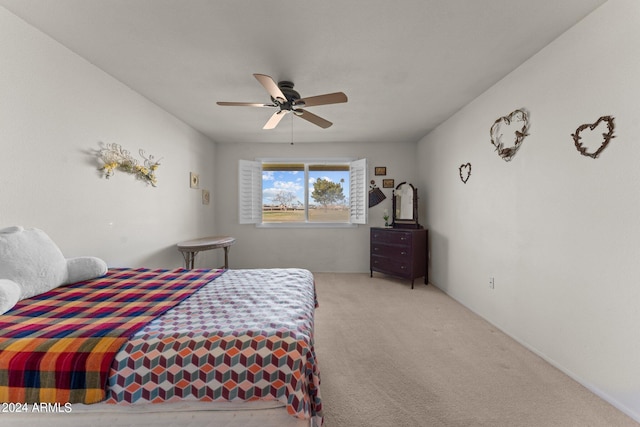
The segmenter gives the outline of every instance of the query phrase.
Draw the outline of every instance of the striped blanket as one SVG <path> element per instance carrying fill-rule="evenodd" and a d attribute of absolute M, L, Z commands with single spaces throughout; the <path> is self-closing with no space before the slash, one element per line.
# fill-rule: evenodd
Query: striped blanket
<path fill-rule="evenodd" d="M 178 304 L 208 282 L 223 274 L 224 270 L 140 269 L 110 269 L 105 277 L 56 288 L 46 293 L 21 301 L 10 311 L 0 317 L 0 402 L 31 403 L 94 403 L 105 399 L 108 375 L 116 354 L 129 338 L 155 318 Z"/>

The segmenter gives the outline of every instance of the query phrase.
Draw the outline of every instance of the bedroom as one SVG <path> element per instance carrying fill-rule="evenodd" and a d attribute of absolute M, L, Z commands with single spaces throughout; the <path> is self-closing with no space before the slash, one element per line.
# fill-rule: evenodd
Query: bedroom
<path fill-rule="evenodd" d="M 68 256 L 94 254 L 114 266 L 178 267 L 183 263 L 174 243 L 204 235 L 229 234 L 239 239 L 229 255 L 232 268 L 293 265 L 319 272 L 368 272 L 368 225 L 350 231 L 305 229 L 286 235 L 237 223 L 236 166 L 238 160 L 281 155 L 296 157 L 334 156 L 367 158 L 369 166 L 386 166 L 388 177 L 414 183 L 421 193 L 421 222 L 430 230 L 431 282 L 625 412 L 640 420 L 640 382 L 638 324 L 637 248 L 638 172 L 635 163 L 640 70 L 637 25 L 640 15 L 636 1 L 610 0 L 457 112 L 442 117 L 443 122 L 432 131 L 396 143 L 391 133 L 381 142 L 368 141 L 289 144 L 291 133 L 287 127 L 276 134 L 286 143 L 214 144 L 199 132 L 3 8 L 0 12 L 3 66 L 0 143 L 4 160 L 0 180 L 0 225 L 24 224 L 45 229 Z M 135 153 L 139 148 L 161 159 L 157 188 L 149 188 L 121 173 L 104 180 L 97 170 L 94 152 L 101 143 L 117 142 Z M 531 132 L 511 163 L 498 158 L 489 142 L 489 128 L 496 118 L 522 107 L 531 111 Z M 570 137 L 579 125 L 606 115 L 616 117 L 616 137 L 596 160 L 579 155 Z M 277 69 L 255 69 L 270 59 L 258 57 L 248 73 L 226 81 L 228 100 L 252 100 L 261 93 L 250 72 L 278 73 Z M 351 97 L 348 104 L 315 111 L 333 119 L 337 130 L 348 117 L 348 107 L 358 98 L 347 82 L 366 70 L 365 66 L 357 73 L 328 80 L 317 93 L 343 90 Z M 229 111 L 236 120 L 246 114 L 244 125 L 259 132 L 264 117 L 253 112 Z M 202 205 L 200 192 L 189 188 L 188 173 L 199 172 L 201 188 L 210 190 L 211 204 Z M 468 183 L 461 183 L 457 167 L 468 162 L 474 167 Z M 220 264 L 219 253 L 207 252 L 197 261 L 203 266 Z M 382 205 L 369 210 L 370 225 L 382 225 Z M 230 79 L 237 71 L 227 63 L 220 65 Z M 295 123 L 293 139 L 302 138 L 302 127 Z M 487 278 L 495 276 L 495 290 L 488 289 Z M 296 76 L 300 89 L 310 85 Z M 390 72 L 387 81 L 404 77 Z M 384 125 L 371 131 L 385 134 Z M 206 101 L 223 100 L 220 94 Z M 277 244 L 280 251 L 267 250 Z"/>

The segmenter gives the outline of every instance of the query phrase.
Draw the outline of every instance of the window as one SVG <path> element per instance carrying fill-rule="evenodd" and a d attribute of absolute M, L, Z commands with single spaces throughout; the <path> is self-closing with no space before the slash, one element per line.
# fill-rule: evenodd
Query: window
<path fill-rule="evenodd" d="M 324 225 L 365 224 L 367 209 L 366 159 L 354 161 L 342 160 L 295 160 L 267 159 L 259 161 L 239 160 L 239 220 L 241 224 L 252 223 L 268 226 L 295 226 Z"/>

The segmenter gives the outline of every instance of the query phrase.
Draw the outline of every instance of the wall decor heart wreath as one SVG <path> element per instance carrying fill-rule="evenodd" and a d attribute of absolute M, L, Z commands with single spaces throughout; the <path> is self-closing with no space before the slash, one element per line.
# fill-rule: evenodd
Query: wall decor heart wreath
<path fill-rule="evenodd" d="M 574 143 L 578 151 L 583 155 L 596 159 L 602 151 L 606 148 L 609 143 L 615 136 L 613 135 L 614 129 L 614 118 L 611 116 L 602 116 L 594 123 L 581 125 L 577 128 L 575 133 L 571 135 L 573 137 Z M 589 148 L 583 144 L 581 133 L 586 130 L 593 131 L 602 123 L 606 124 L 607 132 L 602 134 L 603 140 L 599 147 L 594 151 L 588 152 Z"/>
<path fill-rule="evenodd" d="M 498 118 L 491 127 L 490 132 L 491 140 L 491 144 L 495 146 L 499 156 L 506 161 L 510 161 L 514 157 L 522 142 L 527 135 L 529 125 L 527 112 L 521 109 L 516 109 L 508 115 Z M 512 140 L 511 145 L 506 146 L 503 140 L 504 132 L 511 128 L 512 124 L 515 128 L 512 132 Z M 518 125 L 522 122 L 522 126 Z"/>
<path fill-rule="evenodd" d="M 471 174 L 471 163 L 467 163 L 465 164 L 460 165 L 459 170 L 459 174 L 460 178 L 464 184 L 466 184 Z"/>

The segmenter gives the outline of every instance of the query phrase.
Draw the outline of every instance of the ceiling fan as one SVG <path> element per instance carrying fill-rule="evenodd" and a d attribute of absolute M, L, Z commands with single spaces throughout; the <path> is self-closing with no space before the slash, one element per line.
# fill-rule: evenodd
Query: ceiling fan
<path fill-rule="evenodd" d="M 272 102 L 267 104 L 258 103 L 236 102 L 217 102 L 218 105 L 225 106 L 271 107 L 278 109 L 270 118 L 262 129 L 271 129 L 275 128 L 285 115 L 290 112 L 322 128 L 329 128 L 333 123 L 301 108 L 306 107 L 347 102 L 347 97 L 343 92 L 338 92 L 310 97 L 305 98 L 301 98 L 298 92 L 293 89 L 294 85 L 291 81 L 280 81 L 277 85 L 271 77 L 263 74 L 253 74 L 260 84 L 266 89 L 270 96 Z"/>

